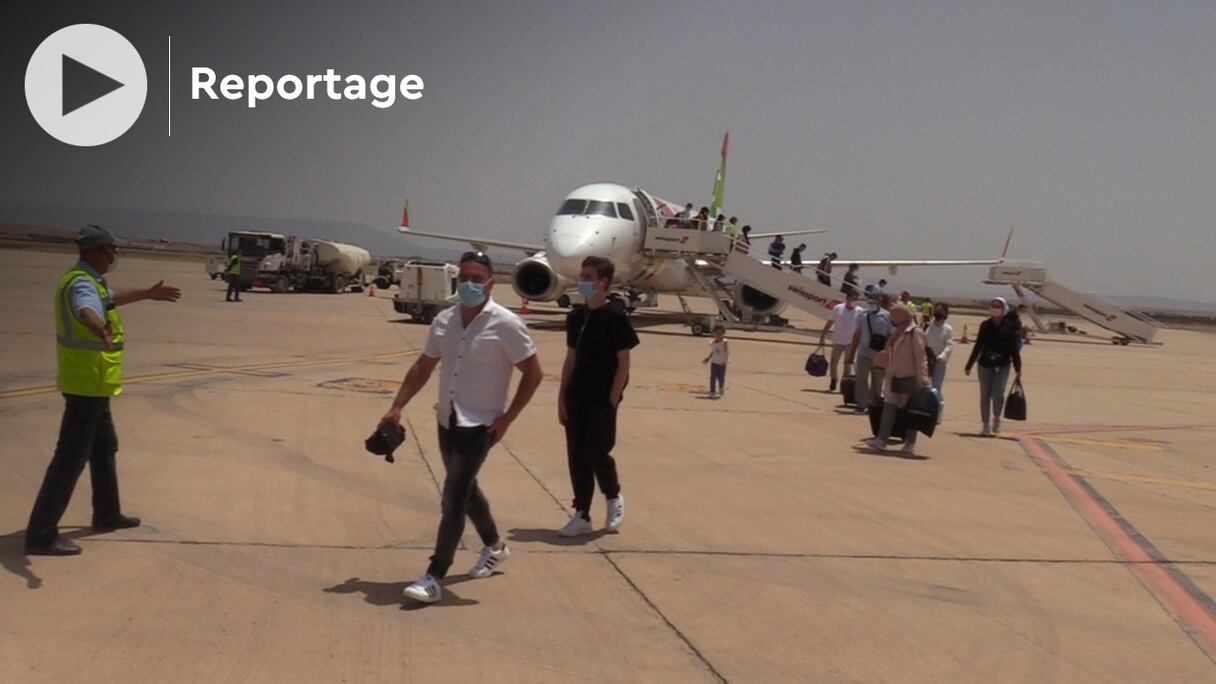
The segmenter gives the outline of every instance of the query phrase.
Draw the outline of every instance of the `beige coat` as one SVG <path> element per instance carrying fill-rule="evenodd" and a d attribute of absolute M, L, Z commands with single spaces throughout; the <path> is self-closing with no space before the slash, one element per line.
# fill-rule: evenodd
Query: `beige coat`
<path fill-rule="evenodd" d="M 902 408 L 906 405 L 910 395 L 894 393 L 890 390 L 893 377 L 917 376 L 919 387 L 926 388 L 930 386 L 930 379 L 927 366 L 926 337 L 923 331 L 911 322 L 903 334 L 891 337 L 884 351 L 889 358 L 884 381 L 885 402 L 890 403 Z"/>

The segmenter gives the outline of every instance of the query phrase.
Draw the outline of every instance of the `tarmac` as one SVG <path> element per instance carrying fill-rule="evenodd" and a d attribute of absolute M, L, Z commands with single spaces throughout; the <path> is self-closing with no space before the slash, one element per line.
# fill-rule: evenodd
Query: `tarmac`
<path fill-rule="evenodd" d="M 25 557 L 21 535 L 56 438 L 63 402 L 54 387 L 53 292 L 71 254 L 1 250 L 0 287 L 5 294 L 0 385 L 0 682 L 1216 682 L 1216 472 L 1210 442 L 1216 431 L 1216 335 L 1166 329 L 1160 347 L 1115 347 L 1099 338 L 1038 339 L 1024 351 L 1030 421 L 1008 425 L 1000 439 L 979 438 L 977 382 L 963 375 L 964 345 L 949 365 L 944 423 L 915 460 L 861 451 L 867 420 L 847 414 L 824 380 L 805 375 L 806 339 L 787 334 L 735 333 L 723 399 L 706 399 L 708 338 L 694 338 L 678 323 L 647 321 L 641 328 L 615 449 L 628 506 L 621 533 L 564 541 L 554 533 L 569 518 L 570 490 L 555 400 L 564 348 L 560 309 L 533 306 L 530 317 L 546 378 L 531 405 L 490 455 L 480 480 L 514 555 L 503 573 L 478 581 L 466 577 L 480 545 L 470 525 L 439 605 L 406 603 L 400 590 L 424 571 L 438 524 L 440 465 L 432 409 L 437 379 L 406 409 L 408 439 L 392 465 L 363 451 L 363 446 L 425 338 L 426 329 L 394 313 L 388 293 L 333 295 L 246 293 L 241 304 L 226 304 L 223 282 L 207 280 L 201 263 L 125 256 L 110 281 L 117 288 L 149 285 L 161 278 L 185 290 L 178 304 L 144 302 L 125 307 L 127 391 L 114 402 L 124 512 L 142 516 L 145 526 L 103 535 L 90 531 L 89 479 L 83 475 L 62 525 L 85 551 L 72 558 Z M 955 316 L 954 329 L 976 331 L 978 319 Z M 498 284 L 495 298 L 516 306 L 508 283 Z M 597 493 L 592 520 L 603 527 L 603 499 Z"/>

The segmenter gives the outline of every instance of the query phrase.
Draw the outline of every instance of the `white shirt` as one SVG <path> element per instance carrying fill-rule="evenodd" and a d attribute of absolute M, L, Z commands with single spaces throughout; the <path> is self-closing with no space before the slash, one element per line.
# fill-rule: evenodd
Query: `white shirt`
<path fill-rule="evenodd" d="M 953 332 L 952 328 L 949 324 L 943 322 L 940 326 L 935 321 L 931 322 L 926 331 L 927 346 L 938 356 L 940 362 L 947 362 L 954 347 Z"/>
<path fill-rule="evenodd" d="M 710 361 L 712 364 L 723 365 L 727 364 L 728 358 L 727 347 L 725 337 L 722 341 L 715 340 L 711 341 L 711 348 Z"/>
<path fill-rule="evenodd" d="M 832 345 L 847 346 L 852 344 L 855 331 L 859 320 L 863 314 L 862 308 L 855 305 L 850 311 L 844 302 L 834 307 L 831 320 L 833 324 L 832 337 Z"/>
<path fill-rule="evenodd" d="M 423 352 L 426 356 L 440 360 L 441 377 L 436 415 L 441 426 L 448 427 L 450 414 L 455 410 L 457 427 L 489 426 L 505 412 L 513 367 L 537 353 L 523 321 L 512 312 L 490 299 L 466 329 L 463 323 L 458 305 L 444 310 L 436 316 L 430 328 Z"/>

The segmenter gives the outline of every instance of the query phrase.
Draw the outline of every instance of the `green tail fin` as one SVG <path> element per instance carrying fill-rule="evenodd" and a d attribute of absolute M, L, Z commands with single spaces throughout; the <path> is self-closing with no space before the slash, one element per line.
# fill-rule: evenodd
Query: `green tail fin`
<path fill-rule="evenodd" d="M 711 221 L 721 212 L 726 179 L 726 166 L 728 150 L 729 136 L 729 132 L 725 132 L 721 150 L 720 164 L 713 187 L 712 199 L 709 209 L 709 213 Z"/>

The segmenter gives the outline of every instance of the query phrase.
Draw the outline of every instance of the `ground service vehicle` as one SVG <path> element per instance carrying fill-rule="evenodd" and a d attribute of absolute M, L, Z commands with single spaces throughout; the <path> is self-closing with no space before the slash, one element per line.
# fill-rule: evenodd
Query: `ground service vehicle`
<path fill-rule="evenodd" d="M 425 324 L 429 324 L 437 313 L 457 302 L 456 294 L 458 267 L 454 265 L 440 262 L 406 262 L 397 270 L 399 288 L 394 300 L 394 309 L 399 313 L 409 315 L 413 321 Z"/>
<path fill-rule="evenodd" d="M 287 239 L 285 250 L 279 254 L 270 254 L 261 261 L 258 270 L 257 284 L 268 287 L 274 292 L 303 291 L 345 292 L 348 288 L 360 293 L 365 285 L 365 272 L 371 261 L 370 253 L 362 247 L 334 241 L 293 237 Z"/>

